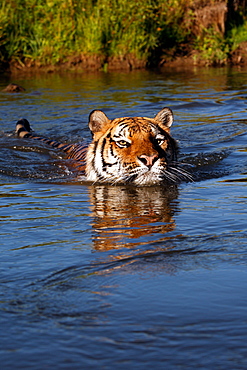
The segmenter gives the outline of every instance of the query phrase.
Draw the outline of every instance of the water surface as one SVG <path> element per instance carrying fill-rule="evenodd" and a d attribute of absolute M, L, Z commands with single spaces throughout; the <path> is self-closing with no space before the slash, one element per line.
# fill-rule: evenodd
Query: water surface
<path fill-rule="evenodd" d="M 129 367 L 139 369 L 160 368 L 175 369 L 247 369 L 247 255 L 246 196 L 247 168 L 246 162 L 247 116 L 247 70 L 221 68 L 180 71 L 80 74 L 57 74 L 18 76 L 14 80 L 2 75 L 0 83 L 1 90 L 11 81 L 26 87 L 26 92 L 20 94 L 0 93 L 0 168 L 1 270 L 0 279 L 1 369 L 125 369 Z M 90 138 L 87 121 L 90 110 L 101 109 L 111 118 L 123 116 L 153 116 L 166 105 L 174 111 L 175 120 L 172 135 L 179 140 L 181 161 L 188 164 L 195 181 L 168 187 L 161 186 L 145 187 L 90 185 L 77 181 L 67 162 L 60 153 L 39 143 L 16 139 L 13 134 L 15 123 L 21 116 L 27 118 L 36 132 L 56 139 L 72 142 Z"/>

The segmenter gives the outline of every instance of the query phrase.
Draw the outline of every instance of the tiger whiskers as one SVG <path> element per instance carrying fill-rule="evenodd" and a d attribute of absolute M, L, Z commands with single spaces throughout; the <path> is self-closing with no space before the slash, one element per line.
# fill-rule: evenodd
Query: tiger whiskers
<path fill-rule="evenodd" d="M 183 165 L 180 163 L 176 163 L 176 165 L 173 161 L 172 165 L 171 163 L 164 172 L 164 174 L 170 176 L 168 177 L 174 181 L 174 182 L 179 181 L 185 180 L 186 181 L 193 181 L 193 177 L 191 173 L 190 173 L 186 170 L 180 167 Z"/>

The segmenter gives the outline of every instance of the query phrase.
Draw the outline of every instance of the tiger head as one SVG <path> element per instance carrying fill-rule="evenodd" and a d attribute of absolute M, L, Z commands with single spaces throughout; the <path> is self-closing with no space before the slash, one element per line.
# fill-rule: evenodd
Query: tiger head
<path fill-rule="evenodd" d="M 170 135 L 170 128 L 173 122 L 173 112 L 168 108 L 163 108 L 154 118 L 138 117 L 131 117 L 118 118 L 111 120 L 100 110 L 96 110 L 92 111 L 89 117 L 89 127 L 94 138 L 88 148 L 86 164 L 87 162 L 86 171 L 87 179 L 94 182 L 125 183 L 133 183 L 139 185 L 149 185 L 158 184 L 165 181 L 177 182 L 183 171 L 176 169 L 177 151 L 177 146 L 176 142 Z"/>

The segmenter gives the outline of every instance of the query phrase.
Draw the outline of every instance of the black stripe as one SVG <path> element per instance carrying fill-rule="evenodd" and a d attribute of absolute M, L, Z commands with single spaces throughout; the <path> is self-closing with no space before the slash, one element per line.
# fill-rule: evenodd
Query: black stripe
<path fill-rule="evenodd" d="M 43 141 L 47 144 L 52 146 L 52 140 L 44 138 L 41 140 Z"/>
<path fill-rule="evenodd" d="M 126 117 L 125 117 L 121 119 L 116 123 L 119 125 L 123 124 L 125 121 L 127 125 L 129 124 L 129 120 L 132 118 Z"/>
<path fill-rule="evenodd" d="M 70 150 L 71 146 L 71 144 L 65 144 L 58 149 L 60 149 L 64 151 L 64 152 L 68 152 L 66 151 Z"/>
<path fill-rule="evenodd" d="M 17 132 L 17 135 L 18 137 L 21 132 L 26 132 L 27 131 L 24 126 L 22 127 L 21 127 L 17 130 L 16 134 Z"/>
<path fill-rule="evenodd" d="M 62 144 L 56 141 L 53 141 L 52 146 L 55 148 L 57 148 Z"/>
<path fill-rule="evenodd" d="M 23 138 L 27 138 L 32 137 L 32 134 L 30 133 L 26 133 L 23 137 Z"/>
<path fill-rule="evenodd" d="M 119 123 L 119 127 L 121 127 L 121 131 L 120 132 L 125 129 L 125 128 L 129 126 L 129 122 L 121 122 L 123 123 Z"/>
<path fill-rule="evenodd" d="M 111 155 L 115 158 L 116 157 L 113 152 L 113 145 L 112 144 L 113 140 L 111 138 L 110 143 L 110 149 Z"/>
<path fill-rule="evenodd" d="M 61 143 L 54 140 L 48 139 L 44 137 L 34 136 L 30 134 L 32 138 L 32 139 L 44 142 L 46 144 L 52 146 L 50 147 L 58 148 L 60 144 L 61 145 L 62 145 Z"/>
<path fill-rule="evenodd" d="M 102 149 L 101 153 L 102 163 L 103 169 L 104 171 L 106 167 L 110 167 L 115 165 L 117 162 L 117 161 L 113 163 L 110 163 L 105 160 L 103 155 L 106 143 L 107 143 L 106 139 L 103 140 L 104 147 L 102 144 Z M 110 146 L 110 150 L 112 155 L 114 159 L 117 158 L 114 154 L 112 150 L 112 146 L 110 142 L 109 144 Z"/>
<path fill-rule="evenodd" d="M 107 163 L 105 162 L 103 154 L 104 152 L 105 147 L 107 140 L 106 142 L 106 138 L 104 138 L 102 143 L 101 152 L 102 165 L 103 169 L 105 168 Z"/>

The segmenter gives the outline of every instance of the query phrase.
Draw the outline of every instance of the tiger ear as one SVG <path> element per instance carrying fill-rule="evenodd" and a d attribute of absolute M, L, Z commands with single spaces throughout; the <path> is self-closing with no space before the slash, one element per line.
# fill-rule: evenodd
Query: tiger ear
<path fill-rule="evenodd" d="M 89 127 L 91 131 L 93 134 L 102 130 L 104 126 L 110 122 L 110 121 L 103 111 L 99 110 L 94 110 L 90 113 L 89 118 Z"/>
<path fill-rule="evenodd" d="M 163 127 L 164 125 L 166 129 L 169 129 L 173 123 L 173 113 L 171 109 L 165 107 L 156 115 L 154 119 L 160 123 L 161 123 Z"/>

